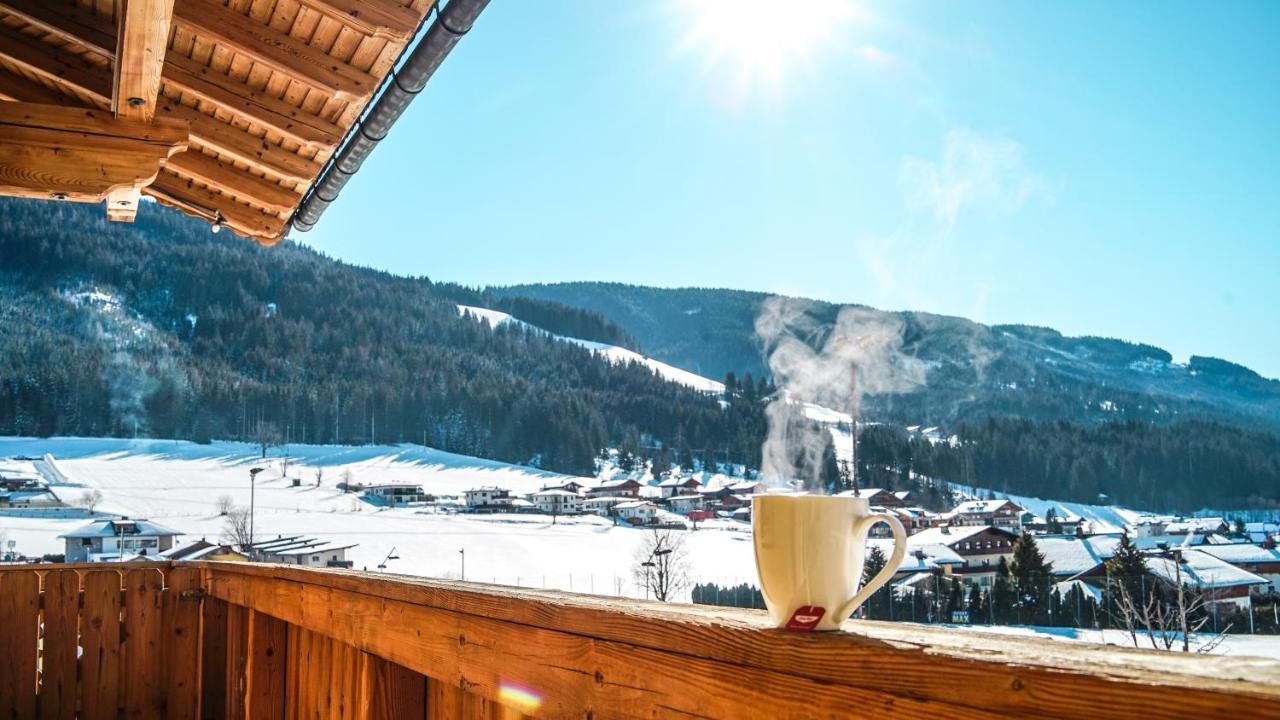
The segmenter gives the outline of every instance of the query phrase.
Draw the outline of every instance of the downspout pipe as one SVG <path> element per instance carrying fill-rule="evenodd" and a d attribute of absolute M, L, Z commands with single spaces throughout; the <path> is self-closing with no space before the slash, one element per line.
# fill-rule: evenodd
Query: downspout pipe
<path fill-rule="evenodd" d="M 358 124 L 336 156 L 326 167 L 305 198 L 292 218 L 292 226 L 301 231 L 308 231 L 314 227 L 327 207 L 336 200 L 341 190 L 389 131 L 417 94 L 422 91 L 434 73 L 463 35 L 469 31 L 490 0 L 449 0 L 442 10 L 438 9 L 434 21 L 398 71 L 393 72 L 390 80 L 372 108 Z"/>

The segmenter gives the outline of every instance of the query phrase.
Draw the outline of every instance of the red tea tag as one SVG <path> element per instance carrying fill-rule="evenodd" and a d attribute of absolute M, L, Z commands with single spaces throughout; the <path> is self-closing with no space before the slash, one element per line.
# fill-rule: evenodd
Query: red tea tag
<path fill-rule="evenodd" d="M 787 630 L 801 632 L 808 632 L 813 630 L 821 620 L 825 613 L 825 609 L 817 606 L 802 606 L 795 611 L 785 627 Z"/>

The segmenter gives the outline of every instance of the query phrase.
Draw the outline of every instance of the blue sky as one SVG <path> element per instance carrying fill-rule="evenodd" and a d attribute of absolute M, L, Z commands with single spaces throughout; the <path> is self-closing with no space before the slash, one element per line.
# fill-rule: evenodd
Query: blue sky
<path fill-rule="evenodd" d="M 965 316 L 984 322 L 1020 322 L 1157 344 L 1184 361 L 1191 353 L 1224 357 L 1280 378 L 1280 127 L 1280 2 L 851 3 L 844 0 L 657 0 L 645 3 L 495 0 L 315 230 L 294 238 L 349 262 L 473 285 L 586 280 L 741 288 Z"/>

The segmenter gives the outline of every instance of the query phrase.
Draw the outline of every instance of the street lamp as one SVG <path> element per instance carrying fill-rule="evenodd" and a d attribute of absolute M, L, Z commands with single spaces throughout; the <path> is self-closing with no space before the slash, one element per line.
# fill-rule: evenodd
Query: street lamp
<path fill-rule="evenodd" d="M 391 550 L 381 563 L 376 566 L 380 570 L 385 570 L 389 561 L 401 559 L 395 553 L 397 549 L 393 546 Z"/>
<path fill-rule="evenodd" d="M 251 502 L 249 526 L 249 552 L 252 557 L 253 553 L 254 537 L 255 504 L 256 486 L 255 480 L 257 475 L 264 470 L 260 467 L 254 467 L 249 470 L 251 485 Z"/>

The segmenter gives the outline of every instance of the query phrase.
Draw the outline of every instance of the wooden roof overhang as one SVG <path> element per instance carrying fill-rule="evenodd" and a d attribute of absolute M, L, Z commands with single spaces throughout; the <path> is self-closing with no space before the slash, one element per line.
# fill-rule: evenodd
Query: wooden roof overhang
<path fill-rule="evenodd" d="M 0 137 L 0 194 L 105 203 L 109 219 L 131 221 L 143 194 L 270 245 L 287 233 L 291 216 L 416 33 L 437 0 L 0 0 L 0 101 Z"/>

